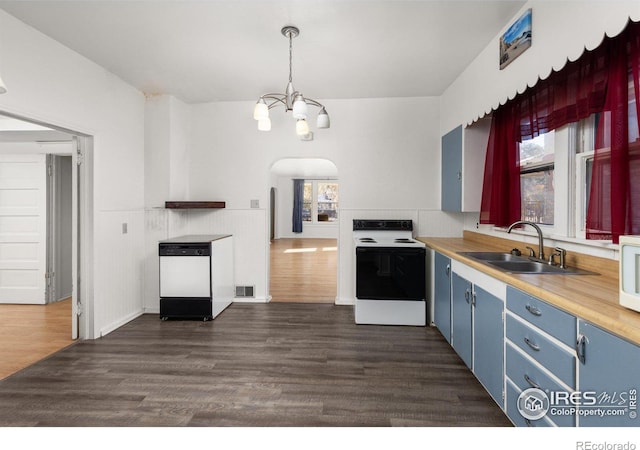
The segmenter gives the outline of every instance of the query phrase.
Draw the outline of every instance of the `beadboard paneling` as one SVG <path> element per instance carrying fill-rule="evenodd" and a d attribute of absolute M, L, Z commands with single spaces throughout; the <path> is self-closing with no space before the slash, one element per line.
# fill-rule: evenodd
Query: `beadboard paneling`
<path fill-rule="evenodd" d="M 95 243 L 95 261 L 94 328 L 96 337 L 107 334 L 128 321 L 143 313 L 142 295 L 144 266 L 143 253 L 145 231 L 144 210 L 129 210 L 127 211 L 101 211 L 96 213 L 96 235 L 101 237 Z M 123 226 L 126 222 L 127 233 L 123 233 Z"/>

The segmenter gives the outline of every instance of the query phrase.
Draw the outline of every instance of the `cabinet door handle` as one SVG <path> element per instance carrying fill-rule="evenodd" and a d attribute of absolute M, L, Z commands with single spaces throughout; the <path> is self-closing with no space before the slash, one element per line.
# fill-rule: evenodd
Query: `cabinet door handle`
<path fill-rule="evenodd" d="M 527 383 L 532 387 L 534 388 L 541 389 L 540 385 L 539 385 L 532 380 L 527 374 L 524 374 L 524 378 Z"/>
<path fill-rule="evenodd" d="M 457 180 L 461 180 L 462 178 L 462 173 L 463 172 L 459 171 L 455 174 L 457 175 Z"/>
<path fill-rule="evenodd" d="M 542 314 L 542 313 L 537 307 L 527 304 L 525 307 L 527 311 L 536 316 L 541 316 Z"/>
<path fill-rule="evenodd" d="M 447 264 L 446 267 L 446 276 L 448 277 L 450 276 L 450 272 L 451 268 L 450 264 Z"/>
<path fill-rule="evenodd" d="M 524 340 L 525 343 L 532 349 L 536 351 L 540 351 L 540 347 L 529 339 L 530 338 L 525 337 Z"/>
<path fill-rule="evenodd" d="M 586 345 L 588 342 L 588 340 L 586 336 L 582 334 L 580 334 L 576 342 L 576 352 L 578 360 L 583 364 L 587 363 L 586 362 Z"/>
<path fill-rule="evenodd" d="M 467 303 L 470 303 L 470 294 L 471 294 L 469 289 L 466 289 L 465 292 L 465 299 Z"/>

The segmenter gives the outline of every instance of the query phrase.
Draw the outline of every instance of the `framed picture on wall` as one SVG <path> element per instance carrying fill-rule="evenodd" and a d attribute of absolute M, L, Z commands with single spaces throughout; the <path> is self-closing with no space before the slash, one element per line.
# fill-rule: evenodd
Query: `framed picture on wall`
<path fill-rule="evenodd" d="M 500 48 L 500 71 L 507 66 L 531 46 L 532 38 L 532 10 L 528 9 L 515 21 L 501 37 L 499 42 Z"/>

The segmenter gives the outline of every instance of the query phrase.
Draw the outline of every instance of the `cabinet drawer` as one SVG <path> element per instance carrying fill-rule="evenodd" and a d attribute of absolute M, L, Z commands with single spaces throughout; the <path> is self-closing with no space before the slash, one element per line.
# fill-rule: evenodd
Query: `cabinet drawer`
<path fill-rule="evenodd" d="M 557 344 L 541 334 L 540 332 L 520 321 L 508 314 L 506 322 L 506 335 L 509 340 L 569 386 L 574 386 L 575 374 L 575 359 L 574 355 L 565 350 Z"/>
<path fill-rule="evenodd" d="M 545 417 L 537 420 L 525 419 L 520 413 L 517 406 L 517 401 L 521 391 L 507 380 L 506 385 L 506 409 L 507 415 L 516 427 L 550 427 L 554 425 Z"/>
<path fill-rule="evenodd" d="M 507 290 L 507 309 L 548 333 L 567 345 L 573 348 L 576 340 L 576 318 L 569 314 L 539 299 L 512 287 L 508 285 Z"/>
<path fill-rule="evenodd" d="M 566 388 L 558 383 L 529 358 L 525 356 L 514 348 L 511 344 L 506 344 L 506 373 L 508 378 L 522 391 L 531 387 L 537 387 L 546 392 L 555 391 L 567 392 Z M 575 426 L 575 416 L 565 416 L 555 415 L 551 417 L 558 426 L 571 427 Z"/>

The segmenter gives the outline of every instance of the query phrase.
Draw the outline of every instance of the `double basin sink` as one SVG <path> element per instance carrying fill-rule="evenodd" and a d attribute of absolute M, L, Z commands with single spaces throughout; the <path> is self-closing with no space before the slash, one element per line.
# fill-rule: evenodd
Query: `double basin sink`
<path fill-rule="evenodd" d="M 576 275 L 596 275 L 596 273 L 569 267 L 563 268 L 557 265 L 552 265 L 542 261 L 534 259 L 503 252 L 457 252 L 462 256 L 471 258 L 504 272 L 515 274 L 553 274 Z"/>

